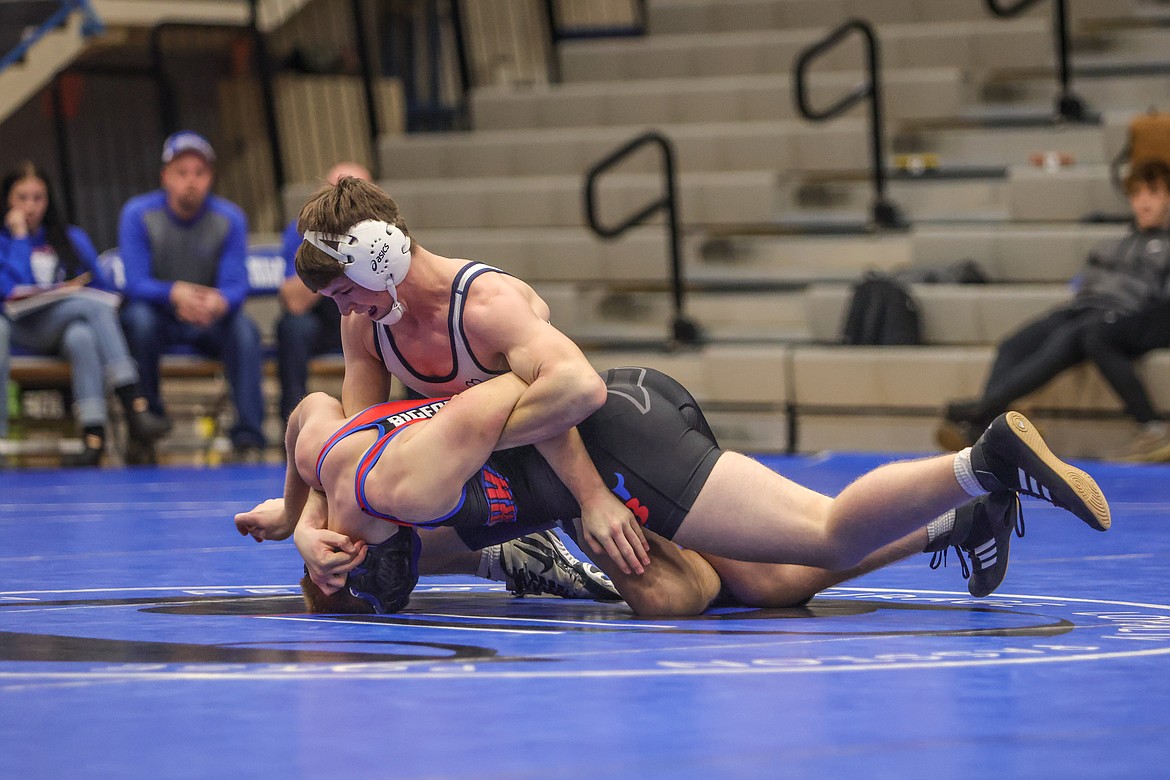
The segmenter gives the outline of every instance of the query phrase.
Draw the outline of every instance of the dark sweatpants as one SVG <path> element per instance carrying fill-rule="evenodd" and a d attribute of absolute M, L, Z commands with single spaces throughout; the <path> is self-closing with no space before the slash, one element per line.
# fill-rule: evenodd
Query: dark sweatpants
<path fill-rule="evenodd" d="M 1128 414 L 1141 423 L 1152 421 L 1156 416 L 1144 386 L 1135 371 L 1134 360 L 1151 350 L 1170 344 L 1170 305 L 1162 305 L 1136 314 L 1121 315 L 1096 309 L 1060 308 L 1026 325 L 1000 345 L 975 416 L 977 425 L 986 425 L 1017 399 L 1042 386 L 1061 372 L 1085 360 L 1091 360 L 1120 398 Z"/>

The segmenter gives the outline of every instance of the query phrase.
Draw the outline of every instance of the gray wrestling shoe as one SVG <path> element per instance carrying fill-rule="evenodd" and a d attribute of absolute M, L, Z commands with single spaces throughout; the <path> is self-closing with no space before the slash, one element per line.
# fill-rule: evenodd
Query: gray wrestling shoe
<path fill-rule="evenodd" d="M 1102 492 L 1092 477 L 1083 471 L 1063 462 L 1052 453 L 1032 423 L 1020 412 L 1010 411 L 996 418 L 971 449 L 971 466 L 980 485 L 990 492 L 1011 491 L 1042 499 L 1075 515 L 1096 531 L 1107 531 L 1111 524 L 1110 508 Z"/>
<path fill-rule="evenodd" d="M 924 550 L 933 553 L 930 563 L 932 570 L 946 565 L 946 553 L 952 546 L 958 551 L 963 575 L 968 581 L 968 592 L 978 599 L 993 593 L 1002 582 L 1007 571 L 1012 531 L 1022 538 L 1024 534 L 1024 524 L 1019 498 L 1014 492 L 1006 491 L 985 495 L 955 509 L 955 523 L 951 532 L 938 538 Z M 965 554 L 970 560 L 970 568 L 964 558 Z"/>
<path fill-rule="evenodd" d="M 592 563 L 580 561 L 572 555 L 553 531 L 549 530 L 514 539 L 501 545 L 500 562 L 508 589 L 516 596 L 548 594 L 565 598 L 609 601 L 622 599 L 611 580 Z"/>

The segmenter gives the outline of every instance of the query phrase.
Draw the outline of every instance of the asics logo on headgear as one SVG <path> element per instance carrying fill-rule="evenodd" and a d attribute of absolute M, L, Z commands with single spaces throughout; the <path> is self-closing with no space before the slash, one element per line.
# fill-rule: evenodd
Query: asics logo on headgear
<path fill-rule="evenodd" d="M 389 313 L 376 321 L 383 324 L 391 325 L 400 320 L 406 310 L 397 296 L 396 287 L 406 279 L 411 264 L 410 239 L 401 229 L 384 221 L 371 219 L 357 223 L 340 235 L 315 231 L 304 231 L 305 240 L 336 261 L 342 267 L 344 275 L 359 286 L 376 292 L 384 290 L 391 294 L 394 304 Z M 402 253 L 391 251 L 398 247 Z"/>
<path fill-rule="evenodd" d="M 341 234 L 322 233 L 315 230 L 305 230 L 304 239 L 337 261 L 346 276 L 362 287 L 373 291 L 388 290 L 397 302 L 398 297 L 394 290 L 395 286 L 402 283 L 411 267 L 411 239 L 398 227 L 379 220 L 364 220 Z M 401 254 L 397 253 L 394 248 L 401 249 Z"/>

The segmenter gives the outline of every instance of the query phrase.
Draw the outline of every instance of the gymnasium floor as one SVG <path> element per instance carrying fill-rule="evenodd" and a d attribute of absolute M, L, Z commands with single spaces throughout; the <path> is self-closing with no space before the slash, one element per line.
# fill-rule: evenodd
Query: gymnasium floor
<path fill-rule="evenodd" d="M 272 466 L 0 473 L 0 777 L 280 778 L 337 776 L 413 778 L 1047 777 L 1144 778 L 1170 775 L 1170 468 L 1166 467 L 1086 464 L 1112 500 L 1114 530 L 1100 535 L 1048 505 L 1025 501 L 1026 538 L 1016 539 L 1008 579 L 994 598 L 971 600 L 957 565 L 931 572 L 924 555 L 827 593 L 802 610 L 724 610 L 687 620 L 632 620 L 623 607 L 545 598 L 515 599 L 492 584 L 465 578 L 424 578 L 406 613 L 361 619 L 303 615 L 295 586 L 301 568 L 292 543 L 255 543 L 236 534 L 230 516 L 279 491 L 282 471 Z M 832 493 L 880 457 L 838 454 L 819 458 L 762 458 L 776 470 Z"/>

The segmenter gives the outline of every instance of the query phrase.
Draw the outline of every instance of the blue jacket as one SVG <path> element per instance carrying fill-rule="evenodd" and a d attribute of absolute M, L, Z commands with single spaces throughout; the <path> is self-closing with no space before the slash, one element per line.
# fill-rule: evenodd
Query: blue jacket
<path fill-rule="evenodd" d="M 186 281 L 219 289 L 233 310 L 242 305 L 249 288 L 246 264 L 247 230 L 246 217 L 238 206 L 215 195 L 210 195 L 199 213 L 189 221 L 180 220 L 167 206 L 165 193 L 160 189 L 131 199 L 123 208 L 119 226 L 119 246 L 126 274 L 125 294 L 128 298 L 168 305 L 174 281 Z"/>
<path fill-rule="evenodd" d="M 45 231 L 43 227 L 21 239 L 14 238 L 6 228 L 0 228 L 0 298 L 6 298 L 14 287 L 20 285 L 31 285 L 36 283 L 31 266 L 31 257 L 34 249 L 45 245 Z M 98 254 L 89 236 L 80 227 L 68 226 L 65 230 L 82 265 L 93 274 L 93 286 L 109 290 L 114 290 L 113 280 L 98 265 Z M 55 281 L 64 281 L 66 276 L 63 268 L 59 264 Z"/>
<path fill-rule="evenodd" d="M 281 254 L 285 261 L 285 277 L 289 278 L 296 275 L 295 260 L 296 253 L 303 240 L 303 236 L 297 229 L 297 219 L 293 219 L 286 227 L 282 235 L 282 249 Z"/>

